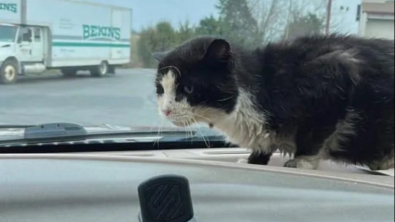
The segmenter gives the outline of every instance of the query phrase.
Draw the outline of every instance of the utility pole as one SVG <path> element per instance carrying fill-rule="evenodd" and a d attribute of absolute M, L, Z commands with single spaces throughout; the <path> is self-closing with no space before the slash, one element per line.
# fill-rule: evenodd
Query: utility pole
<path fill-rule="evenodd" d="M 326 25 L 326 34 L 328 35 L 330 32 L 331 18 L 332 4 L 332 0 L 328 0 L 327 7 Z"/>
<path fill-rule="evenodd" d="M 290 30 L 289 30 L 290 28 L 291 18 L 293 6 L 293 0 L 290 0 L 288 12 L 287 23 L 286 29 L 285 40 L 288 40 L 289 38 L 290 32 L 289 34 Z"/>

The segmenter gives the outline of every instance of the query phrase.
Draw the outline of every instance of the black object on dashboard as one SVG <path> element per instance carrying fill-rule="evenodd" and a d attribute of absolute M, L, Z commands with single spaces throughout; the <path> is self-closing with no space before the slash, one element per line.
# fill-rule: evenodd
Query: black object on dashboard
<path fill-rule="evenodd" d="M 138 190 L 141 212 L 139 216 L 140 222 L 191 222 L 195 221 L 190 189 L 188 179 L 182 176 L 172 175 L 162 175 L 164 176 L 155 177 L 148 180 L 139 185 Z"/>

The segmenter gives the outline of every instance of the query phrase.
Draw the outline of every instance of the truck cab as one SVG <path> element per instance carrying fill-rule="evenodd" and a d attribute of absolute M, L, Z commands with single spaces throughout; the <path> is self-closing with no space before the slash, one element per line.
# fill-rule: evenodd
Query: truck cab
<path fill-rule="evenodd" d="M 23 75 L 27 71 L 30 73 L 40 73 L 45 71 L 45 55 L 46 47 L 44 43 L 44 28 L 35 26 L 20 26 L 8 24 L 0 24 L 0 81 L 3 83 L 12 83 L 16 81 L 18 75 Z"/>

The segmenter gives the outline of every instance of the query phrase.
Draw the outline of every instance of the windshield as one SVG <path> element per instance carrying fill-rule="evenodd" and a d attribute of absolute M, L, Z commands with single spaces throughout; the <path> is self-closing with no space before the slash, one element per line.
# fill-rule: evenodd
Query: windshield
<path fill-rule="evenodd" d="M 160 97 L 163 86 L 158 79 L 158 61 L 152 54 L 171 50 L 189 40 L 201 36 L 220 36 L 235 45 L 247 50 L 263 47 L 270 43 L 291 41 L 303 36 L 332 34 L 347 35 L 393 39 L 394 25 L 393 12 L 384 0 L 379 7 L 361 0 L 332 0 L 329 8 L 328 0 L 145 0 L 120 0 L 54 1 L 46 8 L 39 5 L 41 1 L 29 0 L 25 24 L 16 35 L 16 27 L 0 26 L 0 42 L 11 42 L 15 39 L 24 40 L 14 49 L 1 50 L 0 125 L 33 125 L 47 123 L 77 123 L 85 126 L 106 124 L 114 126 L 132 127 L 137 130 L 161 133 L 167 128 L 186 128 L 207 129 L 211 126 L 214 132 L 223 133 L 215 118 L 205 121 L 204 110 L 187 120 L 181 122 L 167 117 L 173 114 L 164 104 Z M 230 113 L 239 107 L 226 102 L 232 101 L 238 102 L 232 94 L 235 90 L 231 84 L 213 72 L 202 82 L 196 83 L 196 79 L 180 80 L 175 101 L 186 101 L 190 104 L 205 104 L 220 109 L 225 113 Z M 11 13 L 1 10 L 0 20 L 13 21 L 8 19 Z M 246 66 L 244 72 L 251 72 L 259 66 Z M 187 67 L 191 72 L 196 71 L 194 78 L 199 76 L 197 67 Z M 174 67 L 173 72 L 181 71 L 181 75 L 187 71 L 181 67 Z M 10 57 L 17 57 L 23 69 L 18 70 L 18 63 Z M 273 96 L 279 100 L 293 93 Z M 279 112 L 293 108 L 289 106 L 282 106 Z M 188 58 L 197 52 L 183 54 Z M 218 87 L 226 91 L 217 91 Z M 207 89 L 205 84 L 212 84 Z M 286 67 L 283 71 L 293 69 Z M 368 14 L 373 10 L 375 15 Z M 193 82 L 198 85 L 187 85 Z M 14 24 L 19 26 L 17 19 Z M 386 19 L 372 19 L 378 17 Z"/>
<path fill-rule="evenodd" d="M 394 74 L 394 1 L 384 0 L 0 0 L 0 222 L 36 221 L 43 222 L 74 221 L 158 222 L 305 221 L 363 222 L 394 221 L 394 181 L 381 175 L 394 175 L 395 146 L 394 139 Z M 194 215 L 190 203 L 196 204 L 196 220 L 186 216 Z"/>
<path fill-rule="evenodd" d="M 17 28 L 12 26 L 8 26 L 0 25 L 0 42 L 13 42 L 15 40 L 15 36 L 16 34 Z"/>

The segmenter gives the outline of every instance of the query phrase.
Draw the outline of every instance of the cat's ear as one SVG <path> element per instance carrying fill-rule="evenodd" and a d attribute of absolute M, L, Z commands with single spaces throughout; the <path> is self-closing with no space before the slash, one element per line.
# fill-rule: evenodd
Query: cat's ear
<path fill-rule="evenodd" d="M 208 47 L 205 54 L 204 59 L 211 61 L 226 63 L 230 61 L 232 53 L 230 44 L 225 40 L 223 39 L 214 39 Z"/>
<path fill-rule="evenodd" d="M 152 54 L 153 58 L 160 62 L 169 54 L 169 51 L 164 51 L 166 52 L 156 52 Z"/>

